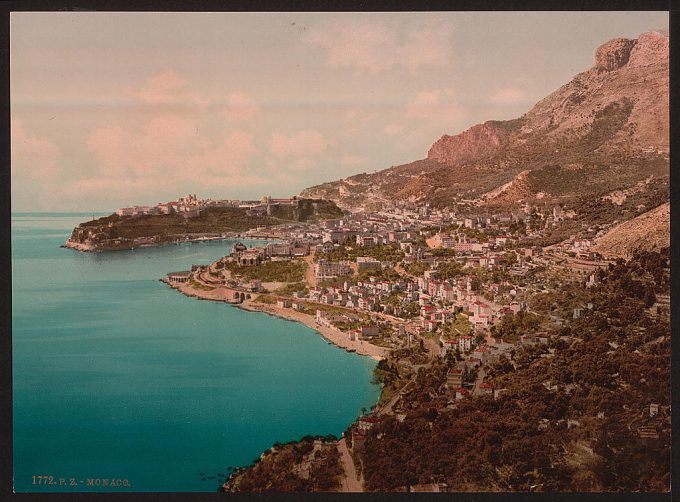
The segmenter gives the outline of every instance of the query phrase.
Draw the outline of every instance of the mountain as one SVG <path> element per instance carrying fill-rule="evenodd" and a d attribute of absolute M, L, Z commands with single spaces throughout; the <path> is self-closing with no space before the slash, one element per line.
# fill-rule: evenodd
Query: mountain
<path fill-rule="evenodd" d="M 529 111 L 517 119 L 485 122 L 454 136 L 444 135 L 433 144 L 424 159 L 369 174 L 360 174 L 302 190 L 301 196 L 334 200 L 340 207 L 374 207 L 393 200 L 426 201 L 437 207 L 452 206 L 464 199 L 483 206 L 501 206 L 523 202 L 560 203 L 573 206 L 582 197 L 601 199 L 604 204 L 613 204 L 608 198 L 612 192 L 624 190 L 650 178 L 667 185 L 669 170 L 669 88 L 668 35 L 654 30 L 634 39 L 616 38 L 596 49 L 594 65 L 540 101 Z"/>

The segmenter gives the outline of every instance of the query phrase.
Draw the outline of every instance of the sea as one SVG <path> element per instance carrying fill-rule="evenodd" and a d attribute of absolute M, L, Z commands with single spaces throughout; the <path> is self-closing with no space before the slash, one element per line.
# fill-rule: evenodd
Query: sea
<path fill-rule="evenodd" d="M 250 464 L 275 443 L 283 443 L 309 435 L 341 435 L 356 417 L 376 403 L 381 389 L 371 382 L 375 361 L 329 344 L 320 334 L 303 325 L 261 313 L 247 312 L 227 304 L 186 297 L 158 281 L 169 272 L 188 270 L 192 264 L 207 264 L 231 252 L 232 241 L 214 241 L 98 253 L 84 253 L 61 247 L 76 224 L 91 219 L 92 214 L 58 213 L 14 213 L 11 218 L 12 261 L 13 476 L 14 492 L 215 492 L 233 468 Z M 243 241 L 249 247 L 263 241 Z"/>

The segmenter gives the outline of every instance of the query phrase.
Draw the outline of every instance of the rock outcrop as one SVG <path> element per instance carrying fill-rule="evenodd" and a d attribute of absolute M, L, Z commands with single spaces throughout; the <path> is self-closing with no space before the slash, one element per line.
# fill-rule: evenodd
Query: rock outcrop
<path fill-rule="evenodd" d="M 611 71 L 619 69 L 628 63 L 633 48 L 638 41 L 624 38 L 616 38 L 602 45 L 596 50 L 595 57 L 595 66 L 598 70 Z"/>
<path fill-rule="evenodd" d="M 511 133 L 502 121 L 489 121 L 483 124 L 478 124 L 455 136 L 444 135 L 434 143 L 428 152 L 427 158 L 448 165 L 462 165 L 491 157 L 499 152 L 507 143 Z"/>

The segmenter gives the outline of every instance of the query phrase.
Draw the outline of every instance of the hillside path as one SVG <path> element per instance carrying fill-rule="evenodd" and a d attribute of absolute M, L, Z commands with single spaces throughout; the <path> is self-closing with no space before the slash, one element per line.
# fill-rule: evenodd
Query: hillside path
<path fill-rule="evenodd" d="M 305 273 L 305 279 L 308 284 L 310 288 L 316 288 L 317 284 L 315 273 L 314 266 L 315 265 L 313 260 L 315 252 L 313 250 L 309 255 L 304 257 L 304 261 L 308 264 Z"/>
<path fill-rule="evenodd" d="M 348 450 L 345 437 L 337 442 L 337 448 L 340 454 L 340 458 L 345 474 L 342 483 L 341 492 L 363 492 L 363 488 L 358 478 L 353 459 L 352 458 Z"/>

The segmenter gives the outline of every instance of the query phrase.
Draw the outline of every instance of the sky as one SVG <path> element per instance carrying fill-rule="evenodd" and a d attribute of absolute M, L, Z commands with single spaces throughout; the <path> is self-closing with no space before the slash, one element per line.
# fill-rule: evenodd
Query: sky
<path fill-rule="evenodd" d="M 644 31 L 669 28 L 667 12 L 468 12 L 390 13 L 144 13 L 12 12 L 10 19 L 10 68 L 12 211 L 112 211 L 119 207 L 168 201 L 189 193 L 220 199 L 259 199 L 262 195 L 289 196 L 313 185 L 364 172 L 372 172 L 424 158 L 431 144 L 444 134 L 456 134 L 482 121 L 515 118 L 592 64 L 596 47 L 615 37 L 635 38 Z"/>

